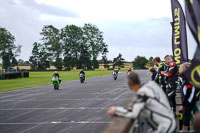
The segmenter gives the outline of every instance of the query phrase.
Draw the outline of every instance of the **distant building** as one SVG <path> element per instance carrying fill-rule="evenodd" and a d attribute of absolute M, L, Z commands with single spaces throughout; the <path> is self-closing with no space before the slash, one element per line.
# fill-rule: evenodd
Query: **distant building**
<path fill-rule="evenodd" d="M 106 65 L 109 67 L 107 68 L 105 68 L 105 64 L 99 64 L 99 69 L 112 69 L 113 68 L 113 64 L 111 63 Z M 125 62 L 124 64 L 123 62 L 124 68 L 130 68 L 131 67 L 132 69 L 133 65 L 132 62 Z"/>
<path fill-rule="evenodd" d="M 113 63 L 108 63 L 110 64 L 99 64 L 99 69 L 103 69 L 101 70 L 106 69 L 112 69 L 113 67 Z M 28 71 L 32 70 L 32 67 L 30 66 L 16 66 L 18 67 L 13 67 L 14 70 L 17 70 L 15 69 L 19 70 L 23 70 Z M 126 63 L 122 63 L 124 64 L 124 68 L 130 68 L 131 67 L 132 69 L 133 65 L 132 62 L 124 62 Z M 50 67 L 45 70 L 54 70 L 58 69 L 54 66 L 50 66 Z M 0 67 L 0 73 L 3 71 L 5 70 L 1 68 L 3 67 Z M 65 70 L 65 68 L 63 65 L 63 70 Z M 75 67 L 73 67 L 73 69 L 78 69 Z M 106 66 L 108 67 L 105 67 Z"/>
<path fill-rule="evenodd" d="M 18 70 L 31 70 L 31 66 L 17 66 L 18 68 Z"/>

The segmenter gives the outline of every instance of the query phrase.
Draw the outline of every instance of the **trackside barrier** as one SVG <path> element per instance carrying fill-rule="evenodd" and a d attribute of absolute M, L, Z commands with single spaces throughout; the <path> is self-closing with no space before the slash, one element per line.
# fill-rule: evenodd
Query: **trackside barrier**
<path fill-rule="evenodd" d="M 118 117 L 113 118 L 112 122 L 108 125 L 102 133 L 129 133 L 130 130 L 133 124 L 133 120 L 128 118 L 120 117 L 116 116 Z"/>
<path fill-rule="evenodd" d="M 2 80 L 9 79 L 13 79 L 20 78 L 29 77 L 29 72 L 17 72 L 13 73 L 4 73 L 0 75 L 0 79 Z"/>
<path fill-rule="evenodd" d="M 117 116 L 113 118 L 110 124 L 108 124 L 108 125 L 104 130 L 102 133 L 129 133 L 132 126 L 133 126 L 133 121 L 134 123 L 133 119 L 123 117 Z M 131 107 L 133 104 L 133 102 L 130 102 L 127 106 L 127 107 Z"/>
<path fill-rule="evenodd" d="M 193 130 L 189 130 L 191 131 L 183 131 L 185 132 L 181 131 L 176 131 L 176 133 L 195 133 L 195 131 Z"/>

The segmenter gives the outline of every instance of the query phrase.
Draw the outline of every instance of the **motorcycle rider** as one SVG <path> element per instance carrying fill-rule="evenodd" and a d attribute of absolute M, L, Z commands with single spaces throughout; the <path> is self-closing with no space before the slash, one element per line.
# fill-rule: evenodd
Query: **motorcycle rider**
<path fill-rule="evenodd" d="M 118 75 L 118 69 L 114 69 L 113 73 L 111 74 L 114 75 L 114 74 Z"/>
<path fill-rule="evenodd" d="M 165 71 L 161 71 L 161 74 L 164 76 L 166 76 L 166 83 L 167 81 L 166 88 L 166 93 L 170 103 L 170 105 L 174 113 L 176 113 L 176 102 L 175 98 L 176 94 L 176 90 L 178 77 L 178 65 L 177 67 L 176 62 L 173 61 L 172 56 L 168 55 L 166 55 L 164 59 L 165 59 L 165 63 L 169 65 L 169 68 L 168 66 L 166 73 Z"/>
<path fill-rule="evenodd" d="M 83 74 L 84 81 L 85 79 L 85 73 L 83 69 L 82 68 L 79 74 L 80 77 L 80 74 Z"/>
<path fill-rule="evenodd" d="M 131 67 L 129 68 L 127 73 L 130 74 L 128 73 L 132 72 Z"/>
<path fill-rule="evenodd" d="M 166 92 L 166 87 L 165 76 L 161 74 L 161 71 L 166 71 L 168 67 L 165 63 L 161 62 L 160 57 L 155 57 L 153 60 L 155 67 L 157 67 L 157 73 L 154 79 L 154 81 L 160 85 L 164 92 Z"/>
<path fill-rule="evenodd" d="M 55 71 L 52 77 L 58 77 L 59 81 L 60 84 L 61 82 L 60 76 L 57 71 Z"/>
<path fill-rule="evenodd" d="M 146 84 L 142 86 L 140 79 L 136 72 L 131 72 L 127 77 L 127 83 L 130 90 L 134 92 L 135 96 L 134 97 L 134 102 L 131 109 L 127 109 L 123 107 L 115 106 L 110 107 L 107 112 L 108 115 L 112 116 L 116 115 L 134 119 L 136 119 L 139 115 L 147 121 L 151 131 L 146 131 L 149 133 L 171 133 L 175 130 L 176 126 L 175 120 L 172 112 L 170 112 L 170 106 L 167 97 L 158 84 L 153 81 L 150 81 Z"/>

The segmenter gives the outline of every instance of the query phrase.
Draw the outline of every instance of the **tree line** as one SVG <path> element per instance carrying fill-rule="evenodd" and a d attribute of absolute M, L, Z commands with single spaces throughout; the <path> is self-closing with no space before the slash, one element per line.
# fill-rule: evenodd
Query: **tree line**
<path fill-rule="evenodd" d="M 106 64 L 107 60 L 108 47 L 104 40 L 103 35 L 103 33 L 99 30 L 97 26 L 90 24 L 86 24 L 82 27 L 79 27 L 75 25 L 67 25 L 63 28 L 62 29 L 58 29 L 51 25 L 47 25 L 43 27 L 42 32 L 39 34 L 42 36 L 41 39 L 42 43 L 37 43 L 36 41 L 33 45 L 32 55 L 29 60 L 31 64 L 33 69 L 42 70 L 43 70 L 50 66 L 50 64 L 54 65 L 57 69 L 61 70 L 63 66 L 67 68 L 68 69 L 72 69 L 73 67 L 80 68 L 85 68 L 89 69 L 94 68 L 98 68 L 99 64 L 98 65 L 97 57 L 102 54 L 102 59 Z"/>
<path fill-rule="evenodd" d="M 64 67 L 68 69 L 72 69 L 73 67 L 80 68 L 90 69 L 99 67 L 99 63 L 103 63 L 105 68 L 108 68 L 108 63 L 112 63 L 114 68 L 116 67 L 121 68 L 119 67 L 124 67 L 123 62 L 124 64 L 125 60 L 122 56 L 122 54 L 120 54 L 115 58 L 112 61 L 107 59 L 108 46 L 105 42 L 103 37 L 103 33 L 99 30 L 97 26 L 90 24 L 85 24 L 82 28 L 75 25 L 66 25 L 63 29 L 58 29 L 52 25 L 47 25 L 43 26 L 41 33 L 40 31 L 41 38 L 41 42 L 34 42 L 33 45 L 32 54 L 29 59 L 29 61 L 23 61 L 22 59 L 16 60 L 19 55 L 22 45 L 15 45 L 15 37 L 8 31 L 4 28 L 0 27 L 0 60 L 2 63 L 2 67 L 6 69 L 9 67 L 20 65 L 31 65 L 33 70 L 44 70 L 52 65 L 56 67 L 59 71 Z M 150 57 L 148 61 L 144 56 L 137 56 L 133 62 L 134 67 L 146 68 L 146 66 L 153 66 L 152 61 L 153 57 Z M 101 60 L 96 60 L 101 54 Z"/>

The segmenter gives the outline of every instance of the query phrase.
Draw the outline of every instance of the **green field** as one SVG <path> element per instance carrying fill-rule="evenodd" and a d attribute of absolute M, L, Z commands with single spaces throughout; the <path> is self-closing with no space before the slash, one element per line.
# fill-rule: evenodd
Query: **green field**
<path fill-rule="evenodd" d="M 22 78 L 6 80 L 0 80 L 0 92 L 10 91 L 13 90 L 26 88 L 45 85 L 51 84 L 51 78 L 54 72 L 30 72 L 29 74 L 29 78 Z M 61 71 L 57 73 L 61 74 L 60 75 L 62 82 L 70 81 L 75 80 L 79 80 L 79 75 L 78 77 L 79 71 Z M 107 75 L 112 73 L 112 71 L 85 71 L 86 75 L 86 78 L 88 78 L 100 76 Z"/>

